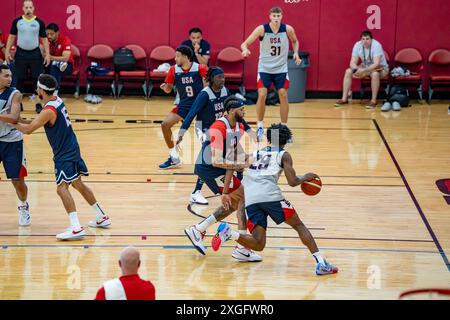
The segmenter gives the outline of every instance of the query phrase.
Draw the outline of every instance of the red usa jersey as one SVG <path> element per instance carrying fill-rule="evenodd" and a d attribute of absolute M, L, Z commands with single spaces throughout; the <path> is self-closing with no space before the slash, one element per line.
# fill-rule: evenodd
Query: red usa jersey
<path fill-rule="evenodd" d="M 58 38 L 55 42 L 51 42 L 49 43 L 50 47 L 50 53 L 52 56 L 61 57 L 64 51 L 70 51 L 71 53 L 70 57 L 68 61 L 68 62 L 73 64 L 74 62 L 73 55 L 71 51 L 71 40 L 67 36 L 60 34 L 59 34 Z"/>

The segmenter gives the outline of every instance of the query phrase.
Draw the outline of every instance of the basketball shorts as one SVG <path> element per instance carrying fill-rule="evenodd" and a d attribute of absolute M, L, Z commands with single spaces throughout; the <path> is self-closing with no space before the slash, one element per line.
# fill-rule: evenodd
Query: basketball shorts
<path fill-rule="evenodd" d="M 288 89 L 289 87 L 289 77 L 287 73 L 272 74 L 268 73 L 260 72 L 258 74 L 257 85 L 258 89 L 262 88 L 266 88 L 269 90 L 273 84 L 275 89 L 278 91 L 280 89 Z"/>
<path fill-rule="evenodd" d="M 26 161 L 25 151 L 24 146 L 23 140 L 15 142 L 4 142 L 0 141 L 0 162 L 2 162 L 6 175 L 8 179 L 18 179 L 23 178 L 27 176 Z"/>
<path fill-rule="evenodd" d="M 63 182 L 65 182 L 69 184 L 76 180 L 81 176 L 87 176 L 89 175 L 87 167 L 84 161 L 81 159 L 78 161 L 55 161 L 55 170 L 56 184 L 59 185 Z"/>
<path fill-rule="evenodd" d="M 214 168 L 217 173 L 215 174 L 210 170 L 206 170 L 200 165 L 195 165 L 195 174 L 202 180 L 203 180 L 208 187 L 214 195 L 222 194 L 224 187 L 224 183 L 226 171 L 225 169 L 218 168 Z M 229 188 L 229 193 L 230 193 L 238 189 L 241 185 L 241 181 L 235 176 L 233 176 Z"/>
<path fill-rule="evenodd" d="M 267 217 L 270 216 L 273 221 L 278 225 L 290 219 L 296 212 L 295 208 L 291 204 L 288 200 L 282 200 L 281 201 L 267 202 L 258 203 L 250 205 L 246 207 L 247 223 L 248 229 L 251 233 L 257 224 L 265 229 L 267 229 Z"/>
<path fill-rule="evenodd" d="M 170 111 L 173 113 L 178 115 L 184 120 L 188 114 L 190 109 L 188 108 L 178 106 L 174 106 L 174 108 Z"/>

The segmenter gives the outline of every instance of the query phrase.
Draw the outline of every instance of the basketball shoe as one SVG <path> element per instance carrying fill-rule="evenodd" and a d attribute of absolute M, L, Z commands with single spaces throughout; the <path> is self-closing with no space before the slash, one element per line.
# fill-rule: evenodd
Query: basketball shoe
<path fill-rule="evenodd" d="M 228 223 L 221 223 L 218 228 L 216 234 L 213 238 L 211 243 L 214 251 L 218 251 L 223 242 L 225 242 L 231 239 L 231 229 Z"/>
<path fill-rule="evenodd" d="M 201 190 L 197 190 L 197 191 L 191 194 L 190 197 L 190 203 L 195 204 L 204 205 L 208 205 L 208 200 L 201 194 Z"/>
<path fill-rule="evenodd" d="M 31 217 L 29 211 L 29 205 L 27 201 L 26 205 L 20 206 L 18 206 L 19 216 L 19 226 L 29 226 L 31 223 Z"/>
<path fill-rule="evenodd" d="M 86 234 L 83 227 L 82 226 L 80 230 L 74 230 L 71 228 L 68 229 L 62 233 L 56 235 L 57 240 L 83 240 L 86 235 Z"/>
<path fill-rule="evenodd" d="M 168 169 L 177 168 L 181 166 L 181 160 L 173 157 L 169 156 L 168 160 L 159 166 L 160 169 L 164 169 L 164 170 Z"/>
<path fill-rule="evenodd" d="M 88 226 L 94 228 L 109 228 L 111 225 L 111 219 L 107 216 L 105 215 L 101 218 L 102 219 L 89 221 Z"/>
<path fill-rule="evenodd" d="M 206 255 L 206 247 L 204 246 L 203 239 L 205 236 L 206 232 L 201 232 L 197 230 L 195 226 L 192 226 L 188 228 L 184 230 L 184 231 L 186 235 L 192 243 L 196 250 L 203 255 Z"/>
<path fill-rule="evenodd" d="M 237 260 L 243 262 L 259 262 L 263 260 L 263 258 L 251 250 L 244 247 L 240 245 L 237 245 L 234 249 L 232 253 L 232 257 Z"/>
<path fill-rule="evenodd" d="M 325 260 L 325 264 L 318 263 L 316 267 L 316 275 L 325 275 L 338 273 L 338 268 L 330 264 L 326 261 Z"/>

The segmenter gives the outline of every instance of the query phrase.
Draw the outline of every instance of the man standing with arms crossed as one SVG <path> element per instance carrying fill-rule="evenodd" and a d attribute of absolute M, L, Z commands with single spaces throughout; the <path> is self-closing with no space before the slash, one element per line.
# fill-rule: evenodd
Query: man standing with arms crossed
<path fill-rule="evenodd" d="M 294 52 L 293 57 L 297 65 L 301 64 L 301 60 L 298 53 L 299 47 L 299 43 L 293 27 L 282 23 L 282 9 L 278 7 L 273 7 L 269 12 L 270 23 L 258 26 L 241 46 L 242 54 L 244 58 L 248 57 L 251 53 L 248 47 L 259 38 L 260 42 L 260 52 L 258 68 L 258 98 L 256 107 L 257 119 L 257 134 L 258 142 L 262 141 L 264 133 L 264 125 L 265 103 L 268 91 L 273 83 L 275 89 L 278 93 L 280 101 L 280 115 L 282 124 L 287 125 L 288 119 L 289 108 L 287 91 L 289 87 L 288 67 L 287 63 L 289 48 L 289 41 L 291 41 Z"/>

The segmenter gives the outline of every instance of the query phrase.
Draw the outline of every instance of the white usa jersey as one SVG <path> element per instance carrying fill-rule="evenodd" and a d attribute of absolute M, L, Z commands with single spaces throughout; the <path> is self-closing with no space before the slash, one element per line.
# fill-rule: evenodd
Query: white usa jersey
<path fill-rule="evenodd" d="M 243 181 L 245 196 L 245 207 L 256 203 L 280 201 L 284 199 L 282 192 L 278 184 L 279 177 L 283 171 L 282 164 L 282 157 L 286 151 L 285 150 L 273 147 L 267 147 L 253 153 L 255 160 L 249 168 Z"/>
<path fill-rule="evenodd" d="M 260 52 L 258 68 L 258 72 L 269 73 L 271 74 L 288 73 L 288 64 L 287 66 L 289 47 L 289 41 L 287 33 L 287 28 L 285 24 L 281 24 L 278 33 L 275 34 L 272 30 L 269 24 L 264 24 L 264 36 L 260 38 Z"/>
<path fill-rule="evenodd" d="M 15 142 L 23 140 L 23 136 L 22 133 L 9 124 L 0 121 L 0 142 Z M 20 92 L 12 87 L 7 87 L 0 95 L 0 114 L 7 114 L 11 112 L 12 102 L 14 96 Z"/>

